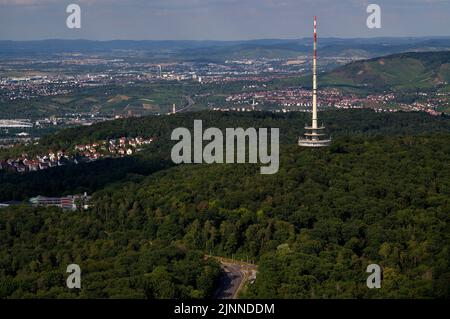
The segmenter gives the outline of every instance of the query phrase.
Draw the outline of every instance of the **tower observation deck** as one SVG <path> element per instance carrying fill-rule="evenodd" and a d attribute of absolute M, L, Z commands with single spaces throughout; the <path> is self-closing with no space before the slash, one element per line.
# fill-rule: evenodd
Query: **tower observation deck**
<path fill-rule="evenodd" d="M 304 136 L 299 138 L 298 143 L 299 146 L 308 147 L 325 147 L 330 145 L 331 139 L 326 137 L 326 134 L 323 133 L 325 128 L 323 125 L 319 126 L 318 127 L 317 105 L 317 19 L 318 18 L 314 17 L 314 44 L 313 67 L 313 101 L 312 118 L 312 122 L 311 126 L 305 126 L 305 131 Z"/>

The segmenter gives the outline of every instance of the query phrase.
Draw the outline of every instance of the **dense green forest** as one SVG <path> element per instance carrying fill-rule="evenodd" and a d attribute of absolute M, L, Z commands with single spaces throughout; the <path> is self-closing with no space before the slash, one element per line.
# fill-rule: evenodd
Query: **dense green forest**
<path fill-rule="evenodd" d="M 87 211 L 69 213 L 54 209 L 19 206 L 0 210 L 0 297 L 102 297 L 158 298 L 183 297 L 202 298 L 211 296 L 220 273 L 219 267 L 214 261 L 203 259 L 204 253 L 255 260 L 259 270 L 256 281 L 241 296 L 248 298 L 448 298 L 450 294 L 450 214 L 450 120 L 446 117 L 433 117 L 418 113 L 378 114 L 368 111 L 325 112 L 322 118 L 334 137 L 332 146 L 322 150 L 300 149 L 295 143 L 308 114 L 277 115 L 269 113 L 238 114 L 190 113 L 175 116 L 115 121 L 84 128 L 66 130 L 43 139 L 39 148 L 69 147 L 78 141 L 136 134 L 156 136 L 157 142 L 139 156 L 106 162 L 108 169 L 101 170 L 102 161 L 84 166 L 68 167 L 25 175 L 5 175 L 1 177 L 2 196 L 24 198 L 39 191 L 57 195 L 77 190 L 93 191 L 92 208 Z M 229 127 L 280 127 L 280 171 L 273 175 L 260 175 L 259 165 L 191 165 L 173 166 L 169 160 L 171 129 L 181 126 L 191 127 L 194 119 L 204 119 L 204 126 Z M 78 263 L 83 271 L 81 292 L 72 292 L 65 288 L 65 266 L 70 263 Z M 366 266 L 374 262 L 383 268 L 382 289 L 366 288 Z M 96 182 L 92 186 L 77 175 L 82 172 Z M 4 195 L 7 189 L 21 191 Z"/>
<path fill-rule="evenodd" d="M 172 244 L 166 241 L 152 240 L 148 230 L 128 227 L 112 230 L 103 226 L 100 218 L 94 214 L 64 213 L 56 209 L 34 209 L 27 207 L 19 207 L 1 212 L 0 240 L 2 244 L 0 255 L 0 298 L 186 298 L 204 298 L 211 295 L 221 270 L 214 260 L 204 260 L 203 255 L 200 251 L 188 250 L 179 245 Z M 66 288 L 66 266 L 72 263 L 78 263 L 82 270 L 82 290 L 70 290 Z M 130 218 L 129 223 L 136 223 Z"/>

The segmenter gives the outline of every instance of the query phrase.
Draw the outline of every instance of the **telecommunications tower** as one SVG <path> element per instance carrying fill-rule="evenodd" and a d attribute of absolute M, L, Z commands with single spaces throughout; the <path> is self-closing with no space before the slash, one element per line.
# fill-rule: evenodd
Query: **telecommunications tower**
<path fill-rule="evenodd" d="M 299 146 L 308 147 L 325 147 L 330 145 L 331 139 L 327 138 L 323 132 L 325 128 L 323 125 L 319 126 L 318 127 L 317 107 L 317 20 L 315 15 L 314 20 L 314 43 L 313 66 L 313 101 L 312 118 L 312 122 L 311 126 L 305 126 L 305 130 L 304 137 L 300 137 L 298 143 Z"/>

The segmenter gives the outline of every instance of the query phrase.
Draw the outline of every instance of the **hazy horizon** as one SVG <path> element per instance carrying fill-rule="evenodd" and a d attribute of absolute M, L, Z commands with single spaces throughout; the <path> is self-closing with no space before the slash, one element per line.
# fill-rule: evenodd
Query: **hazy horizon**
<path fill-rule="evenodd" d="M 450 0 L 358 0 L 329 1 L 325 0 L 173 0 L 130 0 L 126 1 L 112 0 L 0 0 L 0 40 L 25 41 L 56 39 L 68 40 L 73 39 L 81 39 L 101 41 L 124 40 L 181 41 L 247 41 L 265 39 L 281 39 L 292 40 L 310 37 L 312 30 L 312 17 L 317 14 L 319 36 L 323 38 L 433 37 L 450 37 Z M 81 29 L 66 28 L 66 6 L 72 2 L 81 6 Z M 365 23 L 369 14 L 365 11 L 370 2 L 381 6 L 381 29 L 369 29 Z"/>
<path fill-rule="evenodd" d="M 243 39 L 231 39 L 227 40 L 213 39 L 127 39 L 123 38 L 111 39 L 106 39 L 70 38 L 44 38 L 28 40 L 0 39 L 3 42 L 9 41 L 14 42 L 27 42 L 50 41 L 80 41 L 103 42 L 121 41 L 142 42 L 148 41 L 149 42 L 241 42 L 264 41 L 298 41 L 312 39 L 312 37 L 302 37 L 298 38 L 265 38 Z M 405 39 L 450 39 L 450 35 L 446 36 L 402 36 L 382 37 L 384 36 L 376 37 L 321 37 L 322 40 L 362 40 Z"/>

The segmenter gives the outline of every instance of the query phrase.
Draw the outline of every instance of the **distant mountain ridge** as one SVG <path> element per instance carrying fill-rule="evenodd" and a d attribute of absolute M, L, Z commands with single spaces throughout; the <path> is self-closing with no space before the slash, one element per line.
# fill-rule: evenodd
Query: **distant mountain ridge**
<path fill-rule="evenodd" d="M 0 56 L 8 56 L 45 54 L 80 53 L 108 53 L 124 51 L 140 51 L 152 54 L 164 54 L 172 57 L 190 59 L 205 59 L 222 61 L 229 58 L 288 57 L 302 55 L 311 55 L 312 38 L 303 38 L 301 39 L 268 39 L 241 41 L 225 41 L 203 40 L 194 41 L 186 40 L 144 40 L 140 41 L 126 40 L 99 41 L 87 40 L 60 40 L 56 39 L 31 41 L 0 41 Z M 355 38 L 351 39 L 331 38 L 319 38 L 319 51 L 321 57 L 334 56 L 356 56 L 367 58 L 409 51 L 427 51 L 450 50 L 450 37 L 426 37 L 422 38 Z"/>

